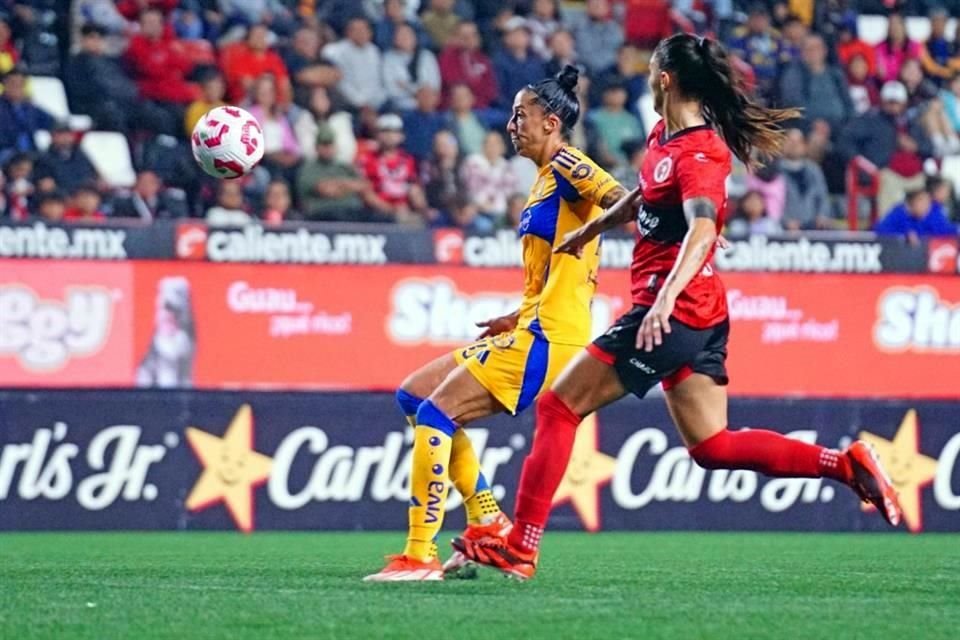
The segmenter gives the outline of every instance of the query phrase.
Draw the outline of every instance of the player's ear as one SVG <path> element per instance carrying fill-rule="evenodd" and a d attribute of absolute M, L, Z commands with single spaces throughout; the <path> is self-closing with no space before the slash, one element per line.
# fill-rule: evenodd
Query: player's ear
<path fill-rule="evenodd" d="M 668 72 L 661 70 L 659 74 L 659 82 L 661 91 L 665 92 L 669 90 L 672 86 L 673 82 L 673 78 Z"/>

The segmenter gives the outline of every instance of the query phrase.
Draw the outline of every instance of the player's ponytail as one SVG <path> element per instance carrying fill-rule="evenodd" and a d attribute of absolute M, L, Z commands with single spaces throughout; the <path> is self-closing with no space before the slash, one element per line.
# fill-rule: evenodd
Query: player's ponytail
<path fill-rule="evenodd" d="M 716 41 L 687 34 L 677 34 L 660 42 L 654 54 L 662 70 L 673 74 L 680 93 L 689 98 L 700 100 L 705 117 L 715 125 L 734 154 L 748 166 L 756 164 L 751 156 L 754 149 L 768 157 L 778 153 L 787 134 L 780 124 L 801 116 L 798 109 L 771 109 L 757 104 L 744 90 L 739 75 L 732 66 L 724 48 Z"/>
<path fill-rule="evenodd" d="M 580 103 L 576 91 L 579 75 L 578 69 L 571 65 L 565 65 L 563 69 L 552 78 L 545 79 L 534 85 L 529 85 L 525 88 L 534 94 L 537 102 L 545 110 L 556 115 L 560 120 L 563 126 L 562 133 L 565 138 L 569 138 L 579 118 L 580 112 Z"/>

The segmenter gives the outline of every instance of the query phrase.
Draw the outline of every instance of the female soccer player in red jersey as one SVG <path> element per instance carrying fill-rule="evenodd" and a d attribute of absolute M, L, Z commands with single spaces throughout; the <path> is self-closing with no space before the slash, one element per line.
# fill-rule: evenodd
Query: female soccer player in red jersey
<path fill-rule="evenodd" d="M 523 579 L 534 576 L 539 544 L 555 492 L 565 473 L 578 425 L 583 417 L 631 392 L 642 398 L 657 382 L 663 385 L 670 413 L 693 460 L 707 469 L 750 469 L 772 476 L 833 478 L 850 486 L 862 499 L 875 505 L 891 525 L 898 524 L 901 512 L 895 492 L 868 444 L 858 441 L 842 452 L 791 439 L 772 431 L 755 429 L 732 431 L 727 428 L 726 358 L 729 327 L 725 290 L 711 262 L 726 203 L 725 181 L 731 170 L 731 153 L 750 164 L 754 149 L 768 156 L 778 153 L 784 134 L 779 123 L 797 116 L 797 111 L 768 109 L 757 105 L 742 91 L 723 48 L 714 41 L 680 33 L 660 42 L 651 61 L 650 86 L 661 121 L 650 134 L 639 186 L 599 218 L 568 234 L 555 251 L 580 255 L 585 244 L 603 232 L 636 217 L 638 234 L 631 270 L 633 308 L 570 362 L 537 404 L 537 426 L 531 450 L 523 465 L 513 527 L 508 536 L 492 536 L 479 540 L 456 538 L 452 545 L 470 559 Z"/>

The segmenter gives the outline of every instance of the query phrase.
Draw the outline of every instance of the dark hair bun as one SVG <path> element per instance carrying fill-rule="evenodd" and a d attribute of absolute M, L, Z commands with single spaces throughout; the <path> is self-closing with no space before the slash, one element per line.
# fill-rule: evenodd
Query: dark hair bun
<path fill-rule="evenodd" d="M 565 65 L 563 69 L 555 76 L 557 82 L 562 89 L 566 92 L 575 92 L 578 83 L 579 71 L 575 66 L 569 65 Z"/>

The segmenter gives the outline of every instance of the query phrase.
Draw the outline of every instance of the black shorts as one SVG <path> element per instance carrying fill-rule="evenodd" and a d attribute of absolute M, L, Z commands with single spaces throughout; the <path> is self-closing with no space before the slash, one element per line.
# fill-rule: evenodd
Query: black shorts
<path fill-rule="evenodd" d="M 694 372 L 711 376 L 718 384 L 726 385 L 729 381 L 725 365 L 729 332 L 729 319 L 706 329 L 697 329 L 684 324 L 674 318 L 670 319 L 671 333 L 663 333 L 663 343 L 649 352 L 636 349 L 637 332 L 650 306 L 635 306 L 622 316 L 602 335 L 597 338 L 587 348 L 591 355 L 614 367 L 624 387 L 639 397 L 644 397 L 651 388 L 662 381 L 665 391 L 679 383 Z"/>

